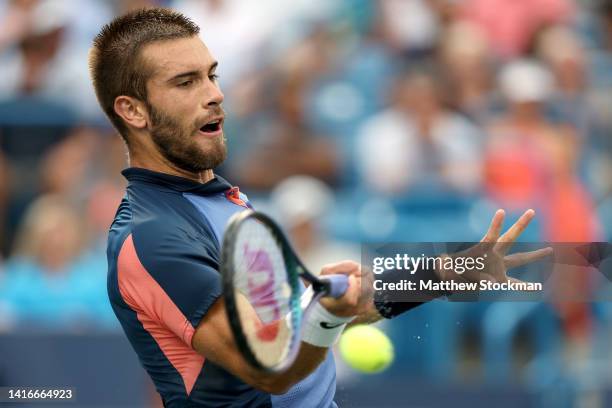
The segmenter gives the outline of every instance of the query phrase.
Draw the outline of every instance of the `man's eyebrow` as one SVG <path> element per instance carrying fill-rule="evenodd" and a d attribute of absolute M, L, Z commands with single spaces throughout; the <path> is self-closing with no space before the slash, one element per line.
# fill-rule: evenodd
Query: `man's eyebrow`
<path fill-rule="evenodd" d="M 176 75 L 169 79 L 168 82 L 172 82 L 179 79 L 187 77 L 201 76 L 201 72 L 198 70 L 191 70 L 193 71 L 184 72 Z"/>
<path fill-rule="evenodd" d="M 168 80 L 168 82 L 172 82 L 182 78 L 189 77 L 196 77 L 201 75 L 201 71 L 197 70 L 194 70 L 186 72 L 180 73 L 174 76 Z M 218 65 L 218 61 L 214 61 L 210 66 L 208 71 L 210 72 L 216 69 Z"/>

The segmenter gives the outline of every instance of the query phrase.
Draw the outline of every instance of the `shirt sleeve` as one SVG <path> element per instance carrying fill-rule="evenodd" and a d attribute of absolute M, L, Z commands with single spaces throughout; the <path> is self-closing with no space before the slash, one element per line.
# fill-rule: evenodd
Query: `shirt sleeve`
<path fill-rule="evenodd" d="M 210 307 L 221 296 L 221 280 L 214 254 L 216 250 L 212 244 L 202 239 L 192 239 L 187 235 L 179 233 L 159 236 L 149 232 L 141 231 L 128 236 L 122 247 L 118 264 L 118 276 L 121 295 L 129 306 L 151 325 L 168 328 L 190 345 L 193 332 Z"/>

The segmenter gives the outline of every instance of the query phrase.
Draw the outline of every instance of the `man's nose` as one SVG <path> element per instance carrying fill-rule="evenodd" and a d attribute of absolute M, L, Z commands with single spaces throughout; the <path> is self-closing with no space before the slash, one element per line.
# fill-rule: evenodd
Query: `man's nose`
<path fill-rule="evenodd" d="M 224 99 L 224 95 L 220 89 L 219 85 L 213 82 L 209 82 L 209 86 L 207 87 L 206 94 L 206 106 L 217 106 L 222 103 Z"/>

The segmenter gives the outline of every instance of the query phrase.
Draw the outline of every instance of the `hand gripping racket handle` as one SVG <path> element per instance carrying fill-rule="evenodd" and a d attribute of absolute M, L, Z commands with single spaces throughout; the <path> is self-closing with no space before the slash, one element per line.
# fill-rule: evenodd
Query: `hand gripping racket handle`
<path fill-rule="evenodd" d="M 338 298 L 342 297 L 347 290 L 349 286 L 348 276 L 341 274 L 333 274 L 329 275 L 320 276 L 319 279 L 327 286 L 326 291 L 327 296 Z"/>

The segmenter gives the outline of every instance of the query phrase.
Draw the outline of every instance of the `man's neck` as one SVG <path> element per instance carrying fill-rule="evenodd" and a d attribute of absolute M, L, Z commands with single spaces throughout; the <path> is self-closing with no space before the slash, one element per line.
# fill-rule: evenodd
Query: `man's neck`
<path fill-rule="evenodd" d="M 130 152 L 128 162 L 131 167 L 136 167 L 189 179 L 201 183 L 206 183 L 214 178 L 214 174 L 212 169 L 208 169 L 201 172 L 190 172 L 178 167 L 159 155 L 140 155 Z"/>

